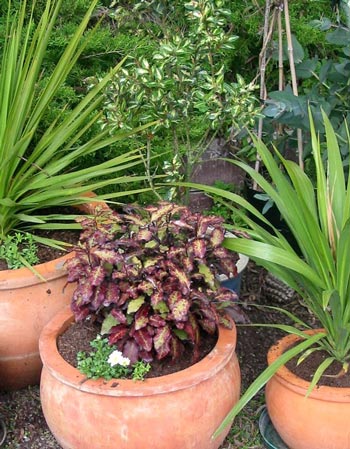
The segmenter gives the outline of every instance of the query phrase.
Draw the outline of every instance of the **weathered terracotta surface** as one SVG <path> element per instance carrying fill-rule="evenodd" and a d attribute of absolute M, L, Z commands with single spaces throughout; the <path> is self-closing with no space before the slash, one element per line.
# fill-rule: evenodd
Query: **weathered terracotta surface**
<path fill-rule="evenodd" d="M 61 309 L 69 304 L 74 285 L 70 284 L 65 288 L 67 274 L 63 263 L 72 255 L 67 255 L 49 262 L 35 266 L 35 270 L 46 279 L 46 283 L 26 267 L 15 270 L 0 271 L 0 389 L 4 390 L 17 389 L 39 383 L 42 364 L 39 355 L 38 342 L 40 333 L 44 325 Z"/>
<path fill-rule="evenodd" d="M 316 387 L 308 397 L 305 396 L 309 386 L 308 382 L 296 376 L 284 366 L 283 366 L 268 383 L 266 389 L 266 403 L 270 417 L 278 433 L 290 449 L 350 449 L 350 388 L 336 388 L 325 386 Z M 271 348 L 268 354 L 268 363 L 270 364 L 298 339 L 295 335 L 290 335 L 280 340 L 276 345 Z"/>
<path fill-rule="evenodd" d="M 74 290 L 74 284 L 66 285 L 67 273 L 63 263 L 74 254 L 70 253 L 62 257 L 34 267 L 35 271 L 40 274 L 45 281 L 39 277 L 27 268 L 0 271 L 0 390 L 12 390 L 39 383 L 42 365 L 39 353 L 38 342 L 40 333 L 45 324 L 60 310 L 69 304 Z M 107 208 L 106 203 L 93 202 L 76 207 L 84 213 L 92 213 L 97 206 Z M 94 194 L 90 193 L 85 195 L 92 198 Z"/>
<path fill-rule="evenodd" d="M 40 338 L 40 351 L 44 366 L 41 379 L 41 397 L 43 412 L 50 429 L 63 449 L 139 449 L 143 448 L 162 449 L 218 449 L 227 433 L 222 434 L 215 440 L 210 439 L 213 433 L 227 413 L 238 399 L 240 392 L 240 373 L 238 361 L 235 352 L 236 330 L 221 329 L 218 343 L 211 353 L 198 363 L 185 370 L 168 375 L 139 382 L 128 380 L 96 381 L 88 380 L 73 367 L 63 360 L 57 350 L 56 341 L 58 335 L 62 333 L 73 320 L 72 313 L 68 310 L 61 312 L 45 326 Z"/>

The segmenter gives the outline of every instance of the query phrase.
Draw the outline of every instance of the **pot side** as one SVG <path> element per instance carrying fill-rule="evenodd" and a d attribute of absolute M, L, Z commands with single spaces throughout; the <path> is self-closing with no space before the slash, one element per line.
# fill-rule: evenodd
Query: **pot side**
<path fill-rule="evenodd" d="M 72 254 L 67 255 L 46 263 L 33 267 L 46 281 L 42 280 L 28 268 L 0 271 L 0 306 L 1 310 L 0 323 L 0 389 L 5 390 L 19 389 L 28 385 L 34 385 L 39 382 L 42 364 L 40 358 L 38 346 L 39 335 L 44 325 L 63 307 L 69 304 L 74 288 L 72 284 L 65 286 L 67 274 L 63 264 Z"/>
<path fill-rule="evenodd" d="M 238 400 L 240 392 L 240 373 L 238 361 L 235 351 L 236 339 L 236 329 L 220 329 L 218 341 L 214 349 L 201 361 L 184 370 L 168 375 L 136 382 L 131 380 L 88 380 L 76 369 L 65 361 L 58 352 L 56 343 L 58 335 L 62 334 L 73 320 L 73 314 L 68 309 L 61 312 L 46 325 L 41 335 L 39 344 L 43 365 L 41 380 L 41 399 L 44 415 L 50 429 L 63 449 L 136 449 L 144 448 L 161 449 L 217 449 L 223 441 L 228 431 L 224 432 L 215 440 L 211 439 L 212 434 L 232 407 Z"/>
<path fill-rule="evenodd" d="M 60 310 L 69 304 L 75 287 L 74 284 L 66 284 L 67 278 L 67 272 L 64 266 L 65 262 L 73 256 L 73 251 L 61 257 L 45 263 L 34 266 L 34 270 L 42 276 L 43 280 L 27 268 L 0 271 L 0 389 L 5 390 L 14 390 L 39 383 L 42 365 L 39 353 L 38 344 L 40 333 L 46 323 Z M 80 205 L 76 208 L 84 213 L 92 213 L 96 207 L 108 208 L 106 204 L 97 201 Z M 91 191 L 85 195 L 91 199 L 95 196 Z"/>
<path fill-rule="evenodd" d="M 344 388 L 324 386 L 316 386 L 307 398 L 306 393 L 311 383 L 300 378 L 283 365 L 268 383 L 265 390 L 267 408 L 272 422 L 278 433 L 290 449 L 350 449 L 350 388 Z M 280 340 L 268 351 L 268 363 L 269 365 L 298 340 L 296 335 L 288 335 Z M 318 332 L 314 330 L 310 333 Z"/>

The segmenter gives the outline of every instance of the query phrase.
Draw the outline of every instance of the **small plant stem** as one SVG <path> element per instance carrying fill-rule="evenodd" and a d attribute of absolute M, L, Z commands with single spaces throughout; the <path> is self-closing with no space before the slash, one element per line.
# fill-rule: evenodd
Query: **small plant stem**
<path fill-rule="evenodd" d="M 151 143 L 150 138 L 147 138 L 147 142 L 146 146 L 147 150 L 146 156 L 146 160 L 144 160 L 145 169 L 148 182 L 153 192 L 159 200 L 162 200 L 162 198 L 154 186 L 153 179 L 151 172 L 151 151 L 152 153 L 151 147 Z M 142 157 L 143 159 L 143 155 L 141 155 Z"/>

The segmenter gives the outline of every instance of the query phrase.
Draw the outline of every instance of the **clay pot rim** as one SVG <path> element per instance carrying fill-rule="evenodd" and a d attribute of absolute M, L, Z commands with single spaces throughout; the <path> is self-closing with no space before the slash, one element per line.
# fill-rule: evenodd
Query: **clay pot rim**
<path fill-rule="evenodd" d="M 281 383 L 287 388 L 303 396 L 305 396 L 310 384 L 311 383 L 297 376 L 284 365 L 274 374 L 274 380 Z M 336 402 L 344 402 L 348 403 L 350 399 L 350 387 L 333 387 L 321 385 L 314 388 L 308 397 L 320 400 Z M 279 356 L 300 339 L 299 335 L 293 334 L 289 334 L 277 341 L 275 345 L 271 346 L 267 355 L 268 365 L 274 362 Z M 323 329 L 313 329 L 305 331 L 306 334 L 311 335 L 325 330 Z"/>
<path fill-rule="evenodd" d="M 21 268 L 10 270 L 0 270 L 0 290 L 8 290 L 32 286 L 45 282 L 37 275 L 33 271 L 26 267 L 21 267 Z M 66 274 L 66 269 L 63 267 L 67 260 L 73 257 L 74 253 L 74 249 L 68 250 L 64 255 L 46 262 L 33 266 L 33 269 L 43 277 L 48 282 L 61 277 Z M 77 209 L 85 213 L 92 213 L 97 206 L 108 210 L 109 208 L 104 201 L 92 200 L 97 195 L 93 192 L 87 192 L 81 196 L 89 198 L 90 202 L 83 203 L 76 206 Z"/>
<path fill-rule="evenodd" d="M 4 270 L 0 271 L 0 291 L 32 286 L 44 282 L 32 271 L 27 266 L 12 270 Z M 44 263 L 34 266 L 33 269 L 41 275 L 47 282 L 58 278 L 67 272 L 65 271 L 64 265 L 67 260 L 73 256 L 74 251 L 72 251 L 60 257 Z"/>
<path fill-rule="evenodd" d="M 107 396 L 143 396 L 166 393 L 189 388 L 202 382 L 212 377 L 224 367 L 235 353 L 237 333 L 234 322 L 231 330 L 220 327 L 218 340 L 212 351 L 199 362 L 183 370 L 163 376 L 147 379 L 143 382 L 126 379 L 113 379 L 109 381 L 103 379 L 89 380 L 75 368 L 63 359 L 57 348 L 57 336 L 63 333 L 70 323 L 74 322 L 74 317 L 69 307 L 60 312 L 44 327 L 39 340 L 39 350 L 43 364 L 53 377 L 73 388 L 93 394 L 103 394 Z"/>

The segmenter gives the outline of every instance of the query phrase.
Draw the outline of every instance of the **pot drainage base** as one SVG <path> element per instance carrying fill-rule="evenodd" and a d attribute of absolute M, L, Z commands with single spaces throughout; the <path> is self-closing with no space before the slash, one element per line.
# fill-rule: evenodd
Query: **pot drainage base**
<path fill-rule="evenodd" d="M 280 437 L 274 427 L 271 421 L 267 411 L 266 406 L 262 412 L 259 419 L 259 429 L 264 442 L 265 447 L 269 449 L 289 449 Z"/>

